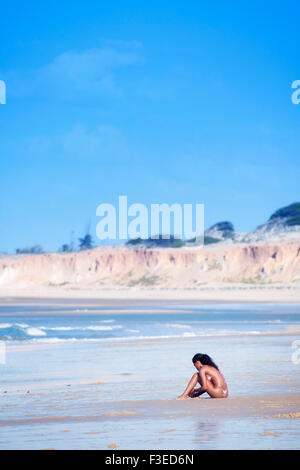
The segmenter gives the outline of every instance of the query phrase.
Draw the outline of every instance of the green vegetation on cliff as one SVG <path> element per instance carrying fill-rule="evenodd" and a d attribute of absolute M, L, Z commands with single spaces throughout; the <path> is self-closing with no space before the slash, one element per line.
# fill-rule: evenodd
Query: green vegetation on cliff
<path fill-rule="evenodd" d="M 147 247 L 162 247 L 179 248 L 185 245 L 185 243 L 183 240 L 176 238 L 172 235 L 168 239 L 166 238 L 162 238 L 162 236 L 160 233 L 159 238 L 153 238 L 143 239 L 139 238 L 128 240 L 125 245 L 137 246 L 141 246 L 140 245 Z"/>
<path fill-rule="evenodd" d="M 290 205 L 279 209 L 271 215 L 270 219 L 268 220 L 272 220 L 277 218 L 282 219 L 287 219 L 284 223 L 288 226 L 300 225 L 300 203 L 294 203 Z"/>

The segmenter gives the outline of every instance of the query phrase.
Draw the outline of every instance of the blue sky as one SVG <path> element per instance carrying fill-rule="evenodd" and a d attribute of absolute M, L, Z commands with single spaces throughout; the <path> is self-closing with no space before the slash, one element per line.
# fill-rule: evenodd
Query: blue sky
<path fill-rule="evenodd" d="M 5 81 L 7 89 L 6 105 L 0 105 L 0 251 L 14 252 L 16 248 L 40 244 L 47 250 L 55 250 L 70 240 L 71 231 L 76 239 L 83 234 L 88 224 L 96 242 L 96 207 L 103 202 L 117 204 L 118 195 L 128 195 L 128 203 L 205 203 L 205 228 L 221 220 L 231 220 L 238 231 L 248 231 L 267 220 L 277 208 L 299 201 L 300 159 L 300 106 L 291 103 L 292 81 L 300 79 L 299 30 L 300 5 L 297 1 L 283 2 L 233 1 L 149 2 L 125 1 L 105 2 L 87 1 L 2 2 L 0 38 L 0 79 Z"/>

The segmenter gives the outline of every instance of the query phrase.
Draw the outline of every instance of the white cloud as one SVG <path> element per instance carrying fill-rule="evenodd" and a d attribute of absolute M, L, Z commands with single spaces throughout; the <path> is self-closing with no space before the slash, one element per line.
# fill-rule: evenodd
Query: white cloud
<path fill-rule="evenodd" d="M 49 63 L 37 69 L 22 71 L 15 71 L 7 75 L 11 84 L 12 94 L 20 96 L 47 97 L 52 99 L 77 100 L 96 98 L 104 95 L 120 95 L 122 92 L 122 87 L 117 78 L 117 73 L 121 73 L 119 69 L 134 65 L 142 60 L 142 54 L 141 47 L 134 43 L 126 43 L 126 47 L 115 45 L 115 47 L 109 46 L 101 48 L 93 48 L 82 51 L 67 51 L 58 55 Z"/>
<path fill-rule="evenodd" d="M 123 135 L 114 127 L 101 125 L 89 130 L 86 126 L 76 125 L 69 131 L 59 136 L 57 143 L 57 149 L 64 159 L 96 161 L 104 163 L 106 161 L 112 163 L 120 160 L 124 154 L 128 152 L 128 146 Z"/>

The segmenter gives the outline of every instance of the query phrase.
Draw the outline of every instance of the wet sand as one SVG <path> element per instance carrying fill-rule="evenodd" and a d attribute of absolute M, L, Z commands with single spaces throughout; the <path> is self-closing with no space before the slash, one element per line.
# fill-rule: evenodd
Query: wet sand
<path fill-rule="evenodd" d="M 7 365 L 2 371 L 2 381 L 0 389 L 0 449 L 107 449 L 112 448 L 127 449 L 298 449 L 300 440 L 300 382 L 299 365 L 290 363 L 291 343 L 296 337 L 291 332 L 289 336 L 276 335 L 272 336 L 223 338 L 221 343 L 217 338 L 201 338 L 201 346 L 206 350 L 223 351 L 222 369 L 229 385 L 230 396 L 226 399 L 212 399 L 205 395 L 199 398 L 183 400 L 176 400 L 193 372 L 189 357 L 199 346 L 199 339 L 166 340 L 125 343 L 89 344 L 22 344 L 9 346 L 7 352 Z M 182 358 L 175 366 L 170 358 Z M 262 367 L 258 368 L 255 357 L 260 358 Z"/>
<path fill-rule="evenodd" d="M 263 418 L 300 419 L 300 394 L 287 394 L 232 397 L 225 399 L 212 399 L 208 396 L 194 399 L 179 400 L 175 399 L 155 400 L 126 400 L 118 402 L 103 403 L 99 402 L 91 403 L 81 407 L 81 415 L 61 415 L 60 410 L 66 411 L 66 402 L 70 400 L 78 400 L 83 393 L 88 393 L 88 390 L 80 390 L 69 393 L 67 398 L 57 398 L 58 405 L 52 408 L 52 414 L 40 416 L 33 413 L 20 419 L 14 419 L 0 420 L 0 426 L 32 425 L 42 423 L 58 423 L 63 424 L 79 422 L 98 422 L 110 420 L 116 421 L 121 420 L 135 420 L 154 419 L 166 416 L 175 420 L 192 414 L 194 418 L 210 420 L 216 418 Z M 13 404 L 5 406 L 13 407 Z"/>
<path fill-rule="evenodd" d="M 54 449 L 106 449 L 110 448 L 129 449 L 243 449 L 297 449 L 299 440 L 300 394 L 285 394 L 233 397 L 222 399 L 201 398 L 185 400 L 124 400 L 106 403 L 99 400 L 100 387 L 90 384 L 81 389 L 75 388 L 65 393 L 61 390 L 46 403 L 48 396 L 45 392 L 31 392 L 22 398 L 27 403 L 26 412 L 21 417 L 15 418 L 18 406 L 17 402 L 6 406 L 6 412 L 11 416 L 0 420 L 1 433 L 0 447 L 12 449 L 44 449 L 50 447 Z"/>
<path fill-rule="evenodd" d="M 150 340 L 116 341 L 112 338 L 105 342 L 35 343 L 23 341 L 7 343 L 6 352 L 7 362 L 1 365 L 0 405 L 0 449 L 172 449 L 299 449 L 300 435 L 300 363 L 292 363 L 293 343 L 299 339 L 299 328 L 296 324 L 274 332 L 216 336 L 169 338 Z M 212 354 L 225 376 L 229 387 L 229 399 L 212 399 L 205 395 L 197 399 L 177 400 L 194 370 L 190 358 L 199 350 Z M 92 305 L 107 307 L 107 312 L 127 312 L 133 302 L 101 300 L 90 300 L 91 304 L 82 299 L 77 306 L 81 313 Z M 77 303 L 74 299 L 45 299 L 41 302 L 28 298 L 28 305 L 35 302 L 47 312 L 48 307 L 61 305 L 61 312 Z M 139 312 L 159 312 L 171 302 L 136 301 Z M 15 300 L 16 304 L 11 301 L 4 301 L 4 305 L 25 305 L 24 300 Z M 181 303 L 174 301 L 172 305 L 178 307 Z M 289 312 L 299 309 L 289 306 Z"/>

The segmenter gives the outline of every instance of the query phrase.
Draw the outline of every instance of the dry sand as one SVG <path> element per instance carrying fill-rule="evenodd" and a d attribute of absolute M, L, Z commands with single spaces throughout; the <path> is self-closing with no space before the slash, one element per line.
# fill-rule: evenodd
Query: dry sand
<path fill-rule="evenodd" d="M 39 301 L 56 300 L 68 301 L 70 305 L 77 306 L 80 302 L 98 305 L 100 301 L 102 305 L 113 303 L 124 306 L 131 304 L 132 306 L 132 301 L 142 302 L 145 301 L 165 301 L 180 302 L 184 301 L 219 302 L 287 302 L 296 303 L 300 302 L 300 285 L 292 284 L 252 285 L 239 284 L 221 285 L 216 284 L 199 288 L 184 289 L 176 288 L 172 289 L 158 288 L 124 288 L 106 289 L 88 288 L 90 289 L 79 288 L 69 289 L 61 287 L 37 287 L 24 289 L 8 287 L 0 289 L 0 305 L 7 302 L 12 303 L 32 302 Z"/>

